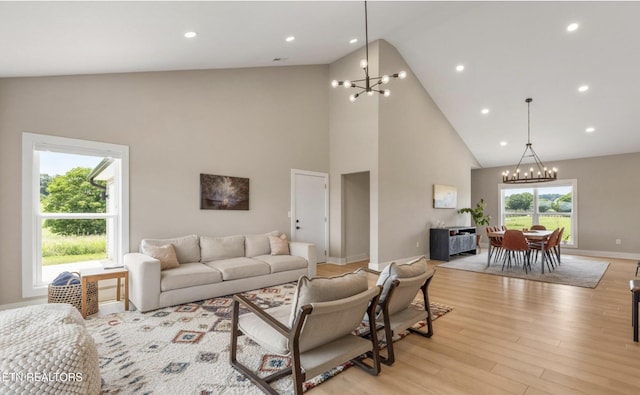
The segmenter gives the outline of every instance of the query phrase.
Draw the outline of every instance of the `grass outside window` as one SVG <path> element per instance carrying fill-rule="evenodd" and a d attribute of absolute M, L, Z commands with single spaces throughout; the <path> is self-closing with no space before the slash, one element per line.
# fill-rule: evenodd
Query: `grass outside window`
<path fill-rule="evenodd" d="M 545 226 L 549 230 L 553 230 L 564 227 L 565 228 L 563 238 L 569 242 L 572 240 L 571 235 L 572 234 L 571 227 L 571 217 L 559 215 L 547 215 L 539 214 L 539 224 Z M 510 229 L 522 229 L 526 228 L 529 229 L 533 224 L 531 215 L 518 215 L 506 214 L 505 226 Z"/>
<path fill-rule="evenodd" d="M 55 234 L 46 228 L 42 228 L 42 266 L 97 260 L 106 259 L 106 235 L 70 236 L 64 236 Z"/>

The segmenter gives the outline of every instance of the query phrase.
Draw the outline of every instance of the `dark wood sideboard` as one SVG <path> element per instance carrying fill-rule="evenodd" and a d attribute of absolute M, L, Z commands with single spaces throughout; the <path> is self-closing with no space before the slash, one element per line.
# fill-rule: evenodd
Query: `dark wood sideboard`
<path fill-rule="evenodd" d="M 457 227 L 435 228 L 430 228 L 430 259 L 444 261 L 450 261 L 450 256 L 463 253 L 472 254 L 476 254 L 476 227 L 467 227 L 455 226 Z"/>

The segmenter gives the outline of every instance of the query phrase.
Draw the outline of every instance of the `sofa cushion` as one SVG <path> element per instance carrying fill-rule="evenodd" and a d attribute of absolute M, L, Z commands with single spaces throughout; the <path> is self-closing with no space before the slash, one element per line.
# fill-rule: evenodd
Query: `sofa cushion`
<path fill-rule="evenodd" d="M 319 302 L 326 302 L 350 297 L 365 291 L 368 289 L 368 281 L 366 272 L 360 270 L 359 272 L 347 273 L 343 275 L 334 277 L 316 277 L 310 278 L 303 276 L 299 279 L 293 301 L 289 325 L 292 326 L 299 308 L 307 304 Z"/>
<path fill-rule="evenodd" d="M 199 238 L 196 234 L 182 237 L 170 239 L 145 239 L 141 241 L 140 252 L 144 253 L 145 247 L 149 245 L 154 246 L 160 246 L 169 244 L 173 245 L 179 263 L 187 263 L 200 261 L 200 249 Z"/>
<path fill-rule="evenodd" d="M 245 237 L 240 235 L 236 236 L 219 237 L 203 236 L 200 237 L 201 257 L 201 262 L 207 262 L 239 257 L 244 257 L 244 247 Z"/>
<path fill-rule="evenodd" d="M 271 273 L 275 273 L 287 271 L 292 270 L 302 269 L 306 269 L 308 265 L 307 261 L 303 258 L 298 256 L 284 255 L 261 255 L 255 257 L 255 259 L 265 262 L 270 266 Z"/>
<path fill-rule="evenodd" d="M 270 245 L 271 249 L 271 255 L 288 255 L 290 254 L 288 241 L 286 236 L 287 235 L 283 234 L 278 237 L 274 236 L 269 236 Z"/>
<path fill-rule="evenodd" d="M 165 270 L 161 272 L 160 287 L 162 292 L 170 290 L 185 288 L 222 282 L 222 274 L 218 271 L 204 264 L 197 262 L 192 263 L 185 263 L 176 268 Z"/>
<path fill-rule="evenodd" d="M 272 231 L 272 232 L 261 234 L 245 235 L 245 257 L 253 257 L 257 256 L 270 254 L 271 250 L 269 236 L 279 236 L 281 232 L 277 231 Z"/>
<path fill-rule="evenodd" d="M 147 244 L 143 248 L 143 253 L 154 258 L 159 260 L 161 265 L 161 270 L 166 270 L 180 266 L 179 265 L 173 244 L 169 244 L 161 246 L 155 246 Z"/>
<path fill-rule="evenodd" d="M 224 281 L 253 277 L 270 274 L 270 267 L 267 263 L 251 258 L 240 257 L 238 258 L 233 258 L 208 262 L 205 263 L 206 265 L 216 269 L 222 273 L 222 277 Z"/>

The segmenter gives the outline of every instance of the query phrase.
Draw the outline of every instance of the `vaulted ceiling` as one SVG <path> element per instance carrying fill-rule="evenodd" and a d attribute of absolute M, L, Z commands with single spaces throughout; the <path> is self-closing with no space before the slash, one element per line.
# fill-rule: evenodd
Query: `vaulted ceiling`
<path fill-rule="evenodd" d="M 556 160 L 640 151 L 640 112 L 636 107 L 640 101 L 640 23 L 640 2 L 394 2 L 369 2 L 369 40 L 385 39 L 399 50 L 423 85 L 484 168 L 512 164 L 519 159 L 527 139 L 527 97 L 531 97 L 531 141 L 544 163 L 551 164 Z M 364 9 L 363 2 L 258 2 L 0 2 L 0 77 L 10 77 L 198 69 L 329 64 L 364 45 Z M 197 32 L 196 38 L 183 37 L 188 30 Z M 579 27 L 570 33 L 566 27 L 575 22 Z M 464 65 L 464 71 L 455 71 L 458 65 Z"/>

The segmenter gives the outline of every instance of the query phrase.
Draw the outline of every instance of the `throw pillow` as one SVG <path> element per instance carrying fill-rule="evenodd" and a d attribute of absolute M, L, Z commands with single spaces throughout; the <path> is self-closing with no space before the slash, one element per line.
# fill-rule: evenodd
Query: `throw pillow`
<path fill-rule="evenodd" d="M 269 236 L 279 236 L 281 232 L 277 231 L 272 231 L 267 233 L 261 234 L 245 235 L 245 257 L 253 257 L 270 254 L 270 245 Z"/>
<path fill-rule="evenodd" d="M 201 260 L 199 235 L 189 235 L 189 236 L 167 239 L 145 239 L 141 241 L 140 252 L 144 252 L 145 247 L 150 245 L 153 246 L 161 246 L 169 244 L 173 245 L 179 264 L 189 263 L 198 262 Z"/>
<path fill-rule="evenodd" d="M 269 236 L 270 245 L 271 249 L 271 255 L 290 255 L 288 240 L 286 235 L 282 233 L 281 237 Z"/>
<path fill-rule="evenodd" d="M 165 270 L 179 267 L 179 263 L 176 255 L 175 250 L 172 244 L 168 244 L 166 245 L 158 246 L 146 245 L 143 249 L 143 253 L 152 257 L 159 260 L 161 264 L 161 270 Z"/>

